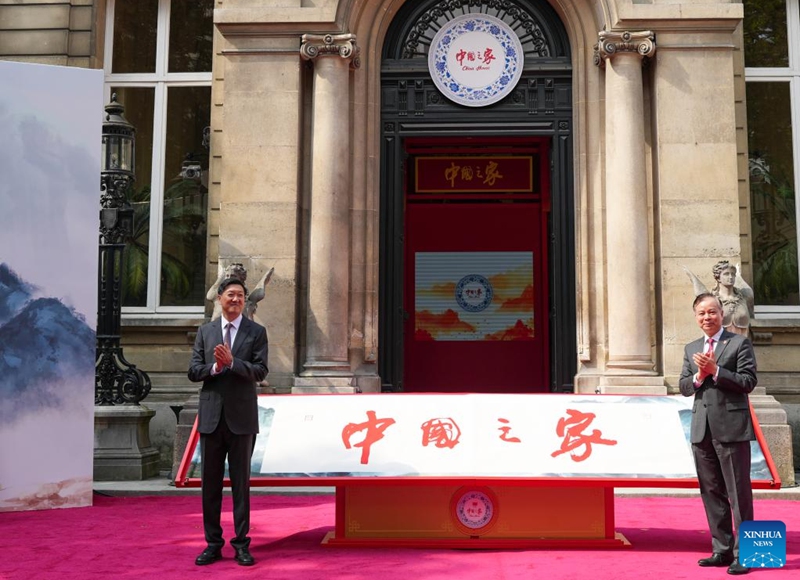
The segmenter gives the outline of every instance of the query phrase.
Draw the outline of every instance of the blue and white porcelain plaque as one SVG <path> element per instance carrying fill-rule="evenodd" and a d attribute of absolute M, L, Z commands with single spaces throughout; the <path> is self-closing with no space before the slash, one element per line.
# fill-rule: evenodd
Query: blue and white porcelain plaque
<path fill-rule="evenodd" d="M 524 58 L 520 41 L 516 34 L 506 23 L 495 17 L 482 14 L 466 14 L 449 21 L 434 37 L 429 53 L 429 70 L 435 85 L 449 99 L 465 106 L 480 107 L 492 104 L 502 99 L 512 91 L 522 75 Z"/>

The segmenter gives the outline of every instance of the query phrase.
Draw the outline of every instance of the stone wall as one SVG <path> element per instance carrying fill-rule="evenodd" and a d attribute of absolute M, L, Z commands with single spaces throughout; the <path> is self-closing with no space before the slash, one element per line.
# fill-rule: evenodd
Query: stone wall
<path fill-rule="evenodd" d="M 756 353 L 759 375 L 759 386 L 766 388 L 766 393 L 772 396 L 780 402 L 787 416 L 787 420 L 792 430 L 792 442 L 795 468 L 800 467 L 800 372 L 798 372 L 798 361 L 800 361 L 800 320 L 791 320 L 779 318 L 757 318 L 750 324 Z"/>
<path fill-rule="evenodd" d="M 98 39 L 103 36 L 98 34 L 94 24 L 99 14 L 93 0 L 0 0 L 0 58 L 22 62 L 91 68 L 98 68 Z"/>

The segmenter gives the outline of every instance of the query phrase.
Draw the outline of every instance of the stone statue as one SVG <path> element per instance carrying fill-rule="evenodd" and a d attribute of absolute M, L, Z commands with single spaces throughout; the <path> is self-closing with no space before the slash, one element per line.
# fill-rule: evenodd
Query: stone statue
<path fill-rule="evenodd" d="M 257 309 L 258 303 L 264 298 L 266 291 L 266 287 L 269 283 L 274 272 L 274 268 L 270 268 L 262 277 L 253 289 L 249 292 L 244 310 L 243 315 L 252 320 Z"/>
<path fill-rule="evenodd" d="M 739 274 L 739 267 L 726 260 L 718 261 L 713 267 L 712 271 L 716 284 L 710 291 L 718 297 L 723 306 L 723 327 L 727 330 L 738 334 L 747 335 L 749 330 L 750 321 L 754 316 L 754 294 L 752 289 Z M 709 291 L 705 286 L 688 268 L 683 267 L 693 284 L 695 295 Z"/>
<path fill-rule="evenodd" d="M 217 296 L 217 290 L 220 283 L 227 278 L 235 278 L 240 280 L 246 285 L 247 271 L 241 263 L 233 263 L 223 269 L 221 268 L 217 279 L 208 290 L 206 297 L 207 300 L 213 303 L 214 307 L 212 316 L 212 320 L 217 319 L 221 314 L 221 308 Z M 275 268 L 270 268 L 252 290 L 248 294 L 243 312 L 243 316 L 252 320 L 257 309 L 258 303 L 264 298 L 266 291 L 266 286 L 270 281 Z"/>

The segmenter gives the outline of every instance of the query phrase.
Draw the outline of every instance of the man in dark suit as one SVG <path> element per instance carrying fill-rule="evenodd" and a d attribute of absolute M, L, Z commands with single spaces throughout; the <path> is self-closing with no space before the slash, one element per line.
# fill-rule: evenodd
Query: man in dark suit
<path fill-rule="evenodd" d="M 204 382 L 199 397 L 198 430 L 201 435 L 202 497 L 204 530 L 207 547 L 196 559 L 196 565 L 209 565 L 221 558 L 221 550 L 224 544 L 220 522 L 226 457 L 228 464 L 234 507 L 233 511 L 235 536 L 229 543 L 235 548 L 235 559 L 240 565 L 249 566 L 255 563 L 249 551 L 250 485 L 251 458 L 259 425 L 256 385 L 267 376 L 268 341 L 265 328 L 242 316 L 247 292 L 243 282 L 235 278 L 228 278 L 219 285 L 217 293 L 223 316 L 199 327 L 187 376 L 192 382 Z"/>
<path fill-rule="evenodd" d="M 750 570 L 739 563 L 738 533 L 742 521 L 753 520 L 753 497 L 750 477 L 751 461 L 750 441 L 756 439 L 750 414 L 748 393 L 752 392 L 757 383 L 755 354 L 751 343 L 747 337 L 726 331 L 722 329 L 723 308 L 718 298 L 712 293 L 701 293 L 694 299 L 693 308 L 697 322 L 704 334 L 702 338 L 688 344 L 685 348 L 683 367 L 680 379 L 680 389 L 683 396 L 695 396 L 690 435 L 701 494 L 712 537 L 712 556 L 698 560 L 699 566 L 728 566 L 728 574 L 747 574 Z"/>

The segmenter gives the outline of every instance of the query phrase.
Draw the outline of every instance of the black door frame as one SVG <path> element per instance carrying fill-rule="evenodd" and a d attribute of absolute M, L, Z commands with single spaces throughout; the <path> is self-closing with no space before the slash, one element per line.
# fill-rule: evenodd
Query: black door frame
<path fill-rule="evenodd" d="M 551 210 L 548 225 L 550 361 L 550 390 L 556 392 L 574 392 L 573 381 L 577 367 L 576 324 L 572 96 L 572 68 L 566 31 L 554 11 L 545 1 L 509 0 L 503 3 L 515 6 L 536 23 L 547 44 L 535 54 L 526 53 L 524 72 L 515 90 L 502 101 L 483 108 L 466 107 L 450 102 L 435 87 L 427 70 L 427 60 L 409 50 L 422 21 L 440 2 L 430 0 L 424 3 L 409 2 L 400 10 L 391 27 L 384 47 L 381 78 L 381 145 L 379 283 L 379 370 L 383 391 L 403 391 L 403 382 L 403 299 L 405 139 L 409 137 L 471 137 L 498 136 L 547 137 L 551 139 L 550 157 Z M 470 0 L 463 0 L 466 11 Z"/>

